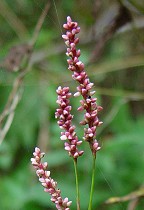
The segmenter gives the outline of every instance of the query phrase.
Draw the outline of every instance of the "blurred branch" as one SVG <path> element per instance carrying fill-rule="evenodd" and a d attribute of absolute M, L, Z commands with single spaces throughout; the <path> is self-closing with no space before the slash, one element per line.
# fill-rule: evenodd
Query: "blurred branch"
<path fill-rule="evenodd" d="M 108 199 L 108 201 L 107 199 L 105 203 L 107 204 L 111 204 L 119 202 L 123 202 L 130 201 L 141 198 L 142 197 L 144 197 L 144 187 L 142 187 L 136 191 L 133 192 L 121 197 L 114 197 Z"/>
<path fill-rule="evenodd" d="M 0 140 L 0 144 L 1 144 L 5 136 L 8 131 L 13 120 L 14 114 L 16 112 L 14 112 L 18 104 L 19 98 L 19 92 L 22 86 L 23 80 L 25 76 L 29 71 L 32 65 L 31 64 L 31 56 L 40 31 L 45 18 L 48 12 L 50 5 L 49 1 L 48 1 L 37 23 L 34 31 L 33 36 L 30 43 L 31 45 L 31 51 L 27 59 L 27 62 L 24 68 L 22 69 L 21 69 L 20 73 L 16 79 L 15 80 L 13 84 L 12 90 L 8 98 L 7 103 L 1 115 L 0 116 L 0 135 L 1 139 Z M 2 125 L 5 119 L 6 121 L 3 127 L 2 126 Z M 7 120 L 6 118 L 7 116 Z"/>
<path fill-rule="evenodd" d="M 134 19 L 133 18 L 133 23 L 128 23 L 119 29 L 116 34 L 118 34 L 128 32 L 134 29 L 138 29 L 136 30 L 144 28 L 144 17 L 139 17 Z"/>
<path fill-rule="evenodd" d="M 143 15 L 144 13 L 144 5 L 141 1 L 141 3 L 136 1 L 137 0 L 129 0 L 129 1 L 133 6 L 137 8 L 138 12 L 139 10 Z"/>
<path fill-rule="evenodd" d="M 103 88 L 95 87 L 96 90 L 99 94 L 104 95 L 113 96 L 117 96 L 127 99 L 125 100 L 137 101 L 144 100 L 144 93 L 137 92 L 133 91 L 120 90 L 111 88 Z"/>
<path fill-rule="evenodd" d="M 10 127 L 14 117 L 14 110 L 16 109 L 17 105 L 20 100 L 21 96 L 21 91 L 18 92 L 14 95 L 12 103 L 9 109 L 10 110 L 5 110 L 8 112 L 3 113 L 3 117 L 5 117 L 7 113 L 8 116 L 5 125 L 4 123 L 4 128 L 3 126 L 2 131 L 0 128 L 0 144 L 1 144 Z"/>
<path fill-rule="evenodd" d="M 0 116 L 0 128 L 1 126 L 1 125 L 6 117 L 7 116 L 13 112 L 14 110 L 12 109 L 13 105 L 15 98 L 15 97 L 17 94 L 18 87 L 20 86 L 21 81 L 19 77 L 17 77 L 14 82 L 13 84 L 13 88 L 11 92 L 7 101 L 7 104 L 5 106 L 3 111 Z M 14 107 L 16 107 L 15 105 Z M 1 133 L 1 129 L 0 131 Z"/>
<path fill-rule="evenodd" d="M 123 70 L 124 69 L 128 69 L 134 67 L 144 66 L 144 55 L 138 55 L 134 56 L 126 57 L 119 59 L 114 60 L 116 61 L 109 62 L 105 62 L 98 64 L 89 65 L 88 68 L 87 68 L 90 73 L 91 77 L 93 75 L 104 74 L 102 73 L 107 73 L 115 71 Z"/>
<path fill-rule="evenodd" d="M 28 32 L 25 26 L 24 25 L 12 10 L 6 2 L 5 0 L 0 0 L 0 13 L 6 20 L 11 27 L 16 33 L 20 40 L 23 41 L 24 38 L 27 33 L 28 35 Z"/>
<path fill-rule="evenodd" d="M 31 45 L 34 46 L 38 38 L 40 30 L 41 30 L 43 23 L 50 7 L 50 2 L 48 1 L 46 5 L 45 6 L 45 7 L 42 11 L 40 18 L 39 18 L 34 31 L 32 38 L 30 42 Z"/>

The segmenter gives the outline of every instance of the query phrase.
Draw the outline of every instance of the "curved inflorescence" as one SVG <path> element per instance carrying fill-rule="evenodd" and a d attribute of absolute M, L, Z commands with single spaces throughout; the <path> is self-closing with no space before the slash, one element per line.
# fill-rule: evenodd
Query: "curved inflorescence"
<path fill-rule="evenodd" d="M 57 188 L 57 182 L 52 179 L 50 175 L 50 171 L 48 171 L 46 170 L 48 166 L 47 162 L 42 163 L 41 160 L 44 156 L 45 153 L 41 153 L 40 149 L 37 147 L 36 146 L 34 153 L 33 152 L 34 158 L 31 158 L 32 165 L 33 165 L 36 170 L 36 173 L 39 178 L 39 180 L 44 188 L 44 191 L 49 193 L 51 196 L 51 200 L 54 204 L 55 203 L 57 209 L 60 210 L 70 210 L 70 208 L 69 208 L 72 202 L 73 201 L 68 201 L 68 199 L 67 197 L 63 199 L 62 199 L 61 195 L 61 191 L 58 189 Z"/>
<path fill-rule="evenodd" d="M 67 50 L 66 54 L 69 58 L 70 57 L 67 61 L 69 66 L 68 67 L 69 70 L 73 72 L 72 78 L 78 82 L 79 86 L 77 88 L 77 92 L 73 95 L 76 96 L 82 95 L 83 99 L 80 101 L 81 105 L 78 109 L 79 111 L 84 110 L 85 110 L 84 120 L 79 123 L 83 125 L 89 125 L 87 126 L 89 127 L 84 129 L 84 140 L 88 142 L 89 142 L 92 153 L 95 154 L 100 148 L 100 147 L 96 139 L 96 128 L 102 124 L 98 117 L 98 112 L 102 110 L 102 106 L 98 106 L 96 102 L 97 98 L 92 97 L 96 91 L 92 91 L 92 88 L 94 84 L 90 82 L 90 81 L 87 74 L 84 69 L 84 65 L 79 59 L 80 53 L 81 55 L 79 48 L 77 51 L 76 46 L 78 44 L 79 40 L 80 39 L 75 36 L 80 32 L 80 27 L 79 27 L 77 22 L 73 22 L 71 18 L 68 15 L 67 19 L 67 23 L 62 26 L 66 30 L 66 34 L 62 35 L 62 37 L 65 41 L 66 47 L 67 45 Z"/>

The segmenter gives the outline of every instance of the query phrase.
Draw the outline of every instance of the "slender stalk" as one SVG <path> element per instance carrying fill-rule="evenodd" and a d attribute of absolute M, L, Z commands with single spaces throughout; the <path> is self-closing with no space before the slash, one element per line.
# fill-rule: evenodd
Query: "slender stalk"
<path fill-rule="evenodd" d="M 92 174 L 91 187 L 90 196 L 88 210 L 92 210 L 92 199 L 94 190 L 95 176 L 95 165 L 96 159 L 96 155 L 93 155 L 93 163 Z"/>
<path fill-rule="evenodd" d="M 77 196 L 76 194 L 77 206 L 77 210 L 80 210 L 80 197 L 79 188 L 78 177 L 77 164 L 77 159 L 74 159 L 74 168 L 75 172 L 76 186 L 76 192 Z"/>

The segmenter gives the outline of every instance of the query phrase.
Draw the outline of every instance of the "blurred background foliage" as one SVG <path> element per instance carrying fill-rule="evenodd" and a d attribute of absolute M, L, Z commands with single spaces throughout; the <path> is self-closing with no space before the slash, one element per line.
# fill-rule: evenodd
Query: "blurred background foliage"
<path fill-rule="evenodd" d="M 42 151 L 46 152 L 45 160 L 48 161 L 52 177 L 58 181 L 58 186 L 62 191 L 62 195 L 74 201 L 71 209 L 76 209 L 73 164 L 71 159 L 63 149 L 63 142 L 59 141 L 60 134 L 60 130 L 57 125 L 54 115 L 56 107 L 56 88 L 60 85 L 69 85 L 73 94 L 76 90 L 76 83 L 71 79 L 71 74 L 67 69 L 67 65 L 65 53 L 66 48 L 61 37 L 63 32 L 62 25 L 66 20 L 66 16 L 70 15 L 73 19 L 77 21 L 81 27 L 80 39 L 81 59 L 85 64 L 87 72 L 95 86 L 96 94 L 98 98 L 98 104 L 102 105 L 104 109 L 101 113 L 100 118 L 104 123 L 103 126 L 97 129 L 97 138 L 100 142 L 102 149 L 97 156 L 96 179 L 93 208 L 99 210 L 140 210 L 144 209 L 144 200 L 138 197 L 127 201 L 107 205 L 103 202 L 112 197 L 118 197 L 127 195 L 143 187 L 144 167 L 144 54 L 144 4 L 143 0 L 124 0 L 120 1 L 112 0 L 93 0 L 89 1 L 81 0 L 79 1 L 55 0 L 50 2 L 50 8 L 45 20 L 37 41 L 32 57 L 32 66 L 30 71 L 26 74 L 22 88 L 23 90 L 21 99 L 15 111 L 15 115 L 11 126 L 0 147 L 0 210 L 36 210 L 55 209 L 54 205 L 50 202 L 49 195 L 43 192 L 43 188 L 38 181 L 30 162 L 35 145 L 40 147 Z M 12 67 L 8 68 L 5 58 L 7 58 L 10 48 L 17 45 L 30 42 L 36 24 L 47 0 L 40 1 L 36 0 L 0 0 L 0 47 L 0 112 L 2 113 L 12 88 L 13 82 L 20 72 L 13 72 Z M 85 152 L 78 162 L 80 179 L 81 201 L 81 209 L 87 209 L 89 196 L 91 164 L 91 155 L 87 144 L 83 143 L 83 148 Z M 79 126 L 79 122 L 82 118 L 82 114 L 77 114 L 76 110 L 79 105 L 79 97 L 71 100 L 73 108 L 74 122 L 77 127 L 78 136 L 81 139 L 83 135 L 83 128 Z"/>

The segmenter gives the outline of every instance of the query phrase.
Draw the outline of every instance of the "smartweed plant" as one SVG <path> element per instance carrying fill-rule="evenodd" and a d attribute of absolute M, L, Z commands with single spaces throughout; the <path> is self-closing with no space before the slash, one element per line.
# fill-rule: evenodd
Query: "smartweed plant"
<path fill-rule="evenodd" d="M 79 38 L 75 36 L 80 32 L 80 28 L 77 22 L 73 22 L 71 17 L 67 16 L 67 23 L 62 26 L 66 30 L 66 34 L 62 35 L 62 39 L 63 38 L 67 47 L 66 55 L 69 57 L 67 61 L 68 65 L 68 70 L 72 71 L 72 78 L 77 81 L 78 85 L 77 87 L 77 91 L 74 95 L 74 97 L 82 96 L 82 100 L 80 100 L 80 105 L 77 110 L 80 111 L 84 111 L 84 119 L 80 123 L 80 125 L 84 126 L 84 135 L 80 138 L 84 140 L 80 141 L 76 133 L 75 127 L 72 123 L 73 116 L 71 112 L 70 98 L 72 97 L 69 87 L 63 87 L 59 86 L 56 91 L 58 96 L 57 100 L 58 108 L 55 113 L 55 117 L 57 118 L 59 127 L 63 130 L 60 138 L 64 143 L 64 149 L 68 152 L 69 156 L 73 159 L 75 172 L 77 201 L 77 210 L 80 210 L 80 197 L 78 177 L 77 160 L 80 157 L 84 154 L 84 151 L 79 149 L 79 147 L 84 141 L 87 142 L 90 148 L 93 157 L 92 174 L 90 196 L 88 210 L 92 210 L 92 200 L 94 189 L 94 184 L 96 155 L 100 148 L 99 144 L 96 138 L 96 133 L 97 127 L 103 123 L 98 119 L 98 114 L 102 109 L 102 107 L 96 104 L 97 98 L 94 97 L 95 91 L 91 90 L 94 84 L 90 82 L 88 75 L 85 71 L 85 67 L 83 63 L 79 59 L 81 53 L 79 49 L 77 49 L 77 45 L 79 42 Z M 72 201 L 69 201 L 67 197 L 63 199 L 61 196 L 61 191 L 57 187 L 57 182 L 52 179 L 50 172 L 48 169 L 48 163 L 42 161 L 44 154 L 37 146 L 31 159 L 32 164 L 36 170 L 36 173 L 39 178 L 39 180 L 44 188 L 44 191 L 49 193 L 51 196 L 51 200 L 55 205 L 58 210 L 70 210 L 70 208 Z"/>

